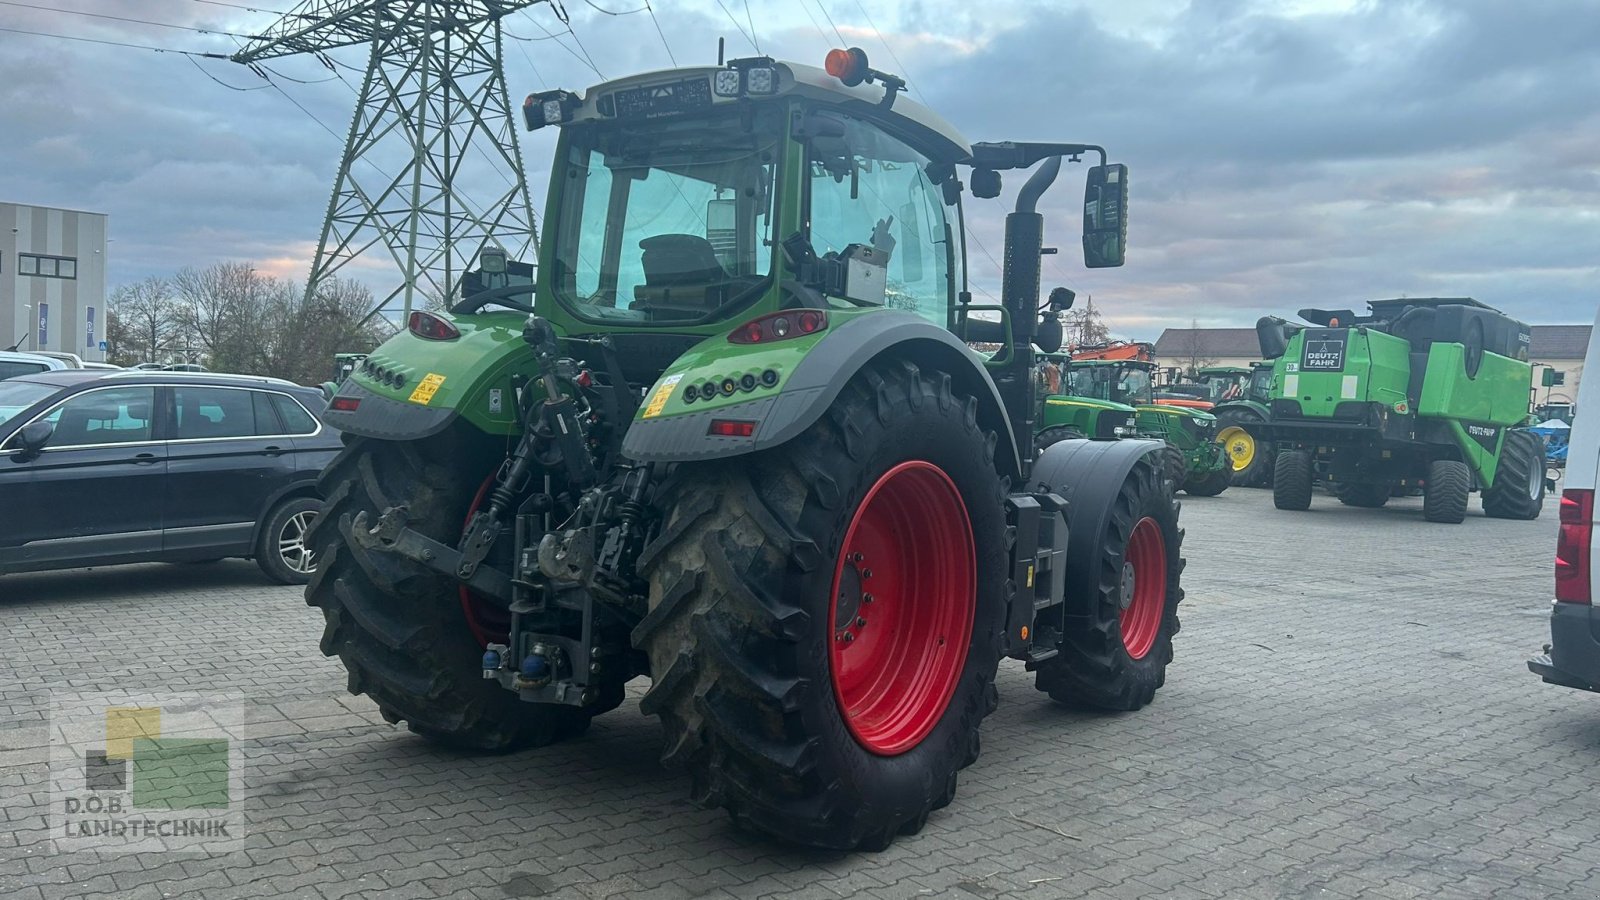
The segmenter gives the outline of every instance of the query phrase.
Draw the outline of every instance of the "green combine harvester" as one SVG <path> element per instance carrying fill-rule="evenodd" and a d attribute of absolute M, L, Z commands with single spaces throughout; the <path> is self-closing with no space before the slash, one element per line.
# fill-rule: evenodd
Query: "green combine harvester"
<path fill-rule="evenodd" d="M 1537 519 L 1545 492 L 1543 443 L 1527 429 L 1531 375 L 1528 326 L 1470 298 L 1372 300 L 1367 317 L 1345 310 L 1301 309 L 1304 327 L 1270 316 L 1256 325 L 1264 357 L 1275 360 L 1266 435 L 1279 447 L 1273 474 L 1274 502 L 1278 509 L 1305 510 L 1310 506 L 1313 481 L 1322 480 L 1347 506 L 1382 507 L 1392 495 L 1421 486 L 1425 517 L 1429 522 L 1458 523 L 1465 518 L 1470 492 L 1481 491 L 1483 511 L 1492 518 Z"/>
<path fill-rule="evenodd" d="M 1169 448 L 1169 474 L 1176 486 L 1195 496 L 1217 496 L 1231 484 L 1232 467 L 1217 439 L 1217 418 L 1205 411 L 1156 403 L 1153 392 L 1154 363 L 1137 360 L 1098 360 L 1066 361 L 1062 394 L 1045 397 L 1038 421 L 1037 442 L 1042 448 L 1062 439 L 1085 437 L 1101 439 L 1144 438 L 1163 440 Z"/>
<path fill-rule="evenodd" d="M 537 270 L 488 248 L 447 312 L 418 312 L 341 383 L 326 415 L 348 444 L 320 479 L 326 507 L 310 537 L 319 564 L 306 596 L 326 617 L 321 650 L 342 659 L 352 691 L 369 695 L 386 718 L 447 747 L 503 752 L 571 738 L 623 703 L 629 681 L 648 679 L 638 710 L 661 720 L 663 762 L 688 772 L 693 799 L 758 832 L 814 847 L 881 849 L 953 801 L 960 771 L 979 757 L 981 721 L 997 708 L 996 671 L 1003 657 L 1023 661 L 1039 689 L 1061 703 L 1118 711 L 1144 707 L 1165 681 L 1182 594 L 1179 513 L 1158 442 L 1066 440 L 1035 453 L 1036 352 L 1060 349 L 1065 290 L 1041 298 L 1042 198 L 1068 162 L 1090 157 L 1081 216 L 1086 267 L 1123 265 L 1128 172 L 1093 144 L 970 142 L 855 49 L 830 52 L 825 69 L 761 57 L 662 71 L 530 96 L 523 108 L 529 129 L 558 128 Z M 1013 173 L 1021 182 L 1007 223 L 1000 303 L 976 305 L 967 291 L 963 203 L 997 197 Z M 1065 728 L 1069 721 L 1031 707 L 1038 727 Z M 1053 743 L 1039 765 L 1075 765 Z M 973 342 L 1000 346 L 989 359 L 970 350 Z"/>

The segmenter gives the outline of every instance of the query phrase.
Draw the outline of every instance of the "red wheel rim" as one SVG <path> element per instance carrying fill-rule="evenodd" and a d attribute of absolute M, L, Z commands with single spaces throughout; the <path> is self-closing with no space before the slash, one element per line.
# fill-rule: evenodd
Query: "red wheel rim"
<path fill-rule="evenodd" d="M 1167 591 L 1167 569 L 1165 545 L 1159 524 L 1152 518 L 1144 517 L 1135 525 L 1125 550 L 1120 589 L 1120 630 L 1126 651 L 1132 659 L 1143 659 L 1154 645 L 1162 623 Z"/>
<path fill-rule="evenodd" d="M 973 630 L 976 578 L 975 552 L 969 517 L 957 487 L 941 469 L 925 461 L 909 461 L 891 468 L 868 490 L 846 531 L 835 573 L 829 617 L 830 666 L 833 691 L 852 735 L 869 751 L 884 756 L 904 753 L 920 743 L 943 717 L 963 670 Z"/>
<path fill-rule="evenodd" d="M 508 644 L 511 621 L 509 612 L 480 596 L 463 584 L 458 587 L 460 601 L 467 623 L 475 638 L 485 648 L 491 643 Z M 488 476 L 479 487 L 463 521 L 462 531 L 463 537 L 473 518 L 492 488 L 498 473 L 498 469 Z"/>

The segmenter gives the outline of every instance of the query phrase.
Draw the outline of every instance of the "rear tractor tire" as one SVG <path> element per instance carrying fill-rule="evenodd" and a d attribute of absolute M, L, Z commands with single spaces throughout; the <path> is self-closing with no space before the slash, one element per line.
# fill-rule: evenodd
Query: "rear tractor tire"
<path fill-rule="evenodd" d="M 1464 520 L 1467 508 L 1472 481 L 1471 473 L 1465 463 L 1453 460 L 1436 460 L 1430 463 L 1424 489 L 1424 517 L 1426 521 L 1447 524 L 1459 524 Z"/>
<path fill-rule="evenodd" d="M 1384 507 L 1394 490 L 1389 484 L 1359 483 L 1342 483 L 1336 486 L 1336 493 L 1341 503 L 1348 506 L 1363 508 L 1379 508 Z"/>
<path fill-rule="evenodd" d="M 1115 498 L 1103 534 L 1096 536 L 1098 549 L 1090 557 L 1090 570 L 1080 569 L 1070 551 L 1067 578 L 1069 600 L 1075 591 L 1092 598 L 1088 616 L 1062 638 L 1056 655 L 1037 664 L 1036 687 L 1064 705 L 1119 711 L 1137 710 L 1150 702 L 1165 680 L 1166 668 L 1173 658 L 1173 637 L 1179 632 L 1178 606 L 1185 595 L 1180 582 L 1185 563 L 1181 555 L 1183 533 L 1178 524 L 1180 506 L 1162 473 L 1157 454 L 1149 454 L 1134 465 Z"/>
<path fill-rule="evenodd" d="M 457 582 L 400 556 L 368 551 L 354 540 L 355 515 L 366 511 L 369 528 L 389 506 L 405 505 L 413 528 L 452 546 L 458 541 L 488 461 L 475 474 L 460 462 L 477 457 L 456 444 L 448 433 L 406 444 L 354 437 L 322 474 L 318 487 L 327 499 L 309 534 L 318 568 L 306 590 L 308 604 L 322 609 L 326 624 L 320 647 L 325 655 L 338 655 L 347 670 L 349 691 L 370 696 L 386 719 L 432 741 L 452 748 L 500 752 L 544 744 L 582 733 L 605 703 L 589 708 L 526 703 L 495 681 L 482 678 L 483 645 L 469 620 Z"/>
<path fill-rule="evenodd" d="M 949 374 L 893 360 L 872 364 L 852 379 L 820 420 L 792 441 L 762 453 L 713 463 L 680 465 L 662 490 L 663 529 L 641 555 L 640 568 L 650 581 L 649 613 L 634 631 L 634 644 L 648 653 L 654 682 L 640 707 L 663 721 L 665 763 L 690 771 L 696 803 L 727 809 L 737 824 L 788 842 L 837 849 L 883 849 L 899 834 L 914 833 L 954 795 L 958 771 L 978 758 L 980 721 L 998 704 L 994 680 L 1001 651 L 1008 563 L 1003 481 L 993 463 L 995 436 L 978 426 L 975 399 L 953 392 Z"/>
<path fill-rule="evenodd" d="M 1233 473 L 1231 485 L 1243 487 L 1262 487 L 1271 483 L 1273 464 L 1273 458 L 1270 446 L 1258 440 L 1250 429 L 1250 425 L 1260 425 L 1260 419 L 1247 412 L 1228 410 L 1218 415 L 1219 430 L 1217 440 L 1223 446 Z"/>
<path fill-rule="evenodd" d="M 1492 486 L 1482 494 L 1482 506 L 1486 515 L 1497 518 L 1525 520 L 1537 519 L 1542 511 L 1546 489 L 1544 444 L 1535 434 L 1522 430 L 1511 430 L 1506 435 Z"/>
<path fill-rule="evenodd" d="M 1313 475 L 1312 459 L 1309 452 L 1300 450 L 1284 450 L 1278 454 L 1273 469 L 1273 497 L 1275 507 L 1281 510 L 1303 511 L 1309 509 L 1311 502 Z"/>

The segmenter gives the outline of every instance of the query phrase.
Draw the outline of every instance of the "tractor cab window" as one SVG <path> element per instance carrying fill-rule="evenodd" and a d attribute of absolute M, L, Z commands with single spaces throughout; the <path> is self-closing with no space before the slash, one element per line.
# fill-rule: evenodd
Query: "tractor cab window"
<path fill-rule="evenodd" d="M 768 283 L 772 256 L 771 224 L 775 172 L 778 165 L 781 111 L 771 106 L 742 121 L 737 113 L 642 123 L 608 123 L 568 129 L 564 192 L 557 238 L 555 284 L 557 295 L 580 316 L 593 320 L 684 323 L 711 319 L 760 295 Z"/>
<path fill-rule="evenodd" d="M 1153 392 L 1151 373 L 1142 369 L 1125 369 L 1110 365 L 1083 365 L 1070 368 L 1067 377 L 1067 393 L 1076 396 L 1092 398 L 1130 405 L 1147 405 L 1152 402 Z"/>
<path fill-rule="evenodd" d="M 815 138 L 808 142 L 808 213 L 811 245 L 818 256 L 844 252 L 853 244 L 873 249 L 871 257 L 886 264 L 883 287 L 884 306 L 912 311 L 943 327 L 947 327 L 951 296 L 952 245 L 941 192 L 926 173 L 929 158 L 866 121 L 837 116 L 844 134 Z"/>
<path fill-rule="evenodd" d="M 1125 369 L 1118 372 L 1112 399 L 1118 402 L 1130 405 L 1147 405 L 1153 403 L 1153 386 L 1150 372 L 1143 369 Z"/>
<path fill-rule="evenodd" d="M 1270 397 L 1273 369 L 1269 366 L 1263 366 L 1255 369 L 1251 376 L 1247 394 L 1247 398 L 1261 402 L 1266 402 Z"/>

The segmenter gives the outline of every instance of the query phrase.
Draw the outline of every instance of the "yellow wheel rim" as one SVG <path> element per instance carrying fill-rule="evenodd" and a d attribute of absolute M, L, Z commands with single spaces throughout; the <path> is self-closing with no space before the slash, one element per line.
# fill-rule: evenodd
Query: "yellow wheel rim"
<path fill-rule="evenodd" d="M 1250 433 L 1238 426 L 1231 426 L 1222 430 L 1217 439 L 1223 446 L 1231 462 L 1233 471 L 1238 472 L 1247 469 L 1252 463 L 1256 454 L 1256 444 Z"/>

